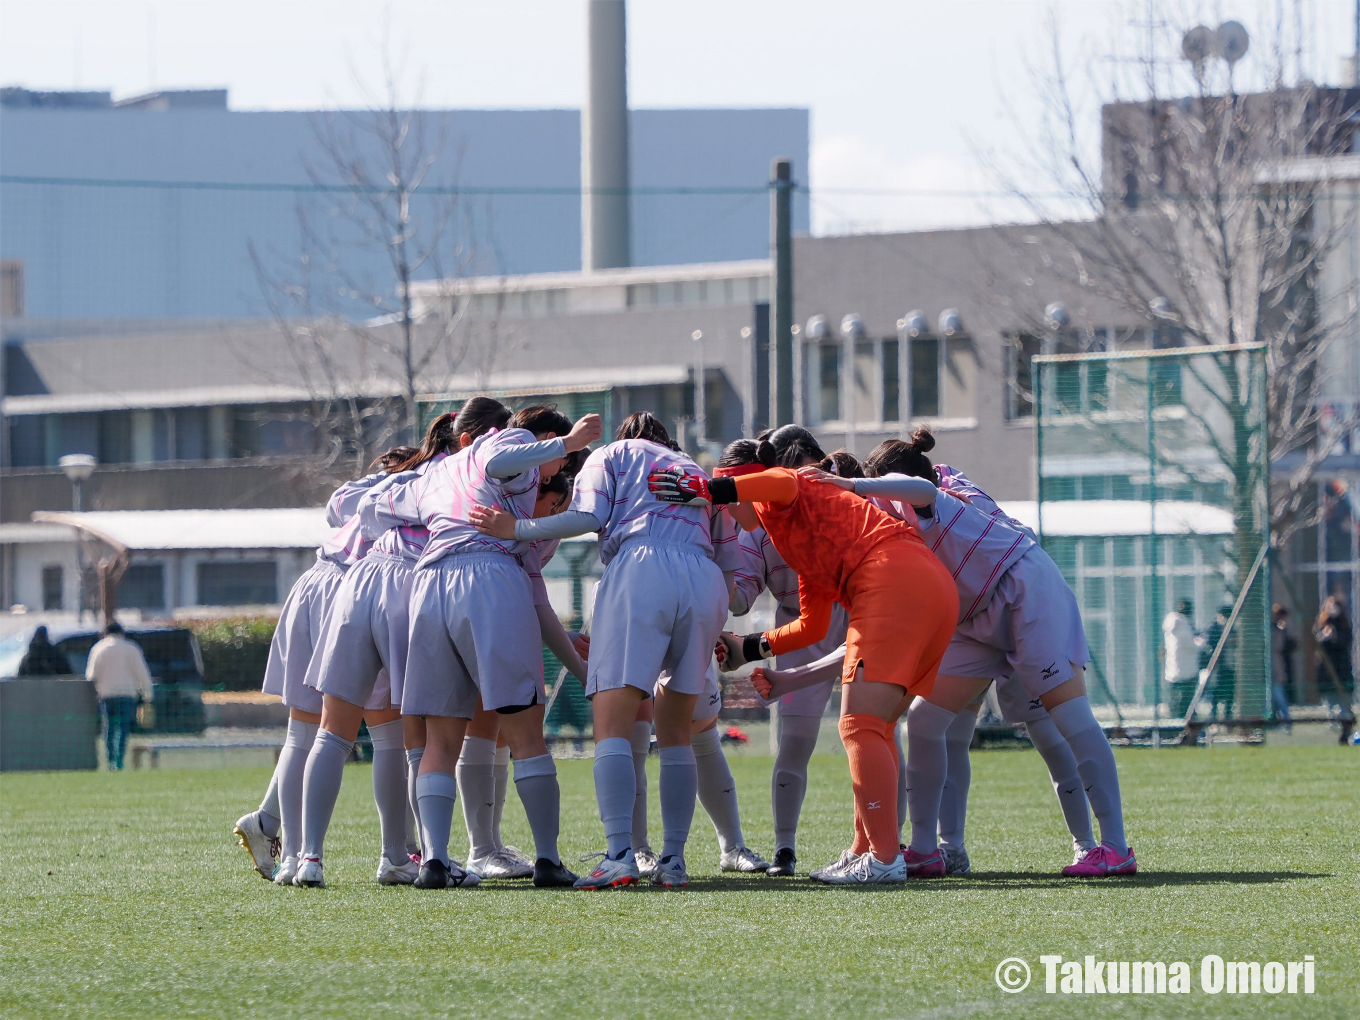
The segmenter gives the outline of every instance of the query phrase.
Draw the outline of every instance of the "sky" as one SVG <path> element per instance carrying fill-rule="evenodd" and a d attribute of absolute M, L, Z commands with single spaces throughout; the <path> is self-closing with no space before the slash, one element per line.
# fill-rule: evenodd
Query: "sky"
<path fill-rule="evenodd" d="M 1149 0 L 628 0 L 629 97 L 632 107 L 793 106 L 811 109 L 811 167 L 795 169 L 795 176 L 811 185 L 814 233 L 956 226 L 1023 217 L 1023 210 L 1000 194 L 993 166 L 1034 182 L 1015 153 L 1032 152 L 1043 110 L 1030 69 L 1049 65 L 1055 23 L 1073 81 L 1103 80 L 1147 28 Z M 0 82 L 36 89 L 109 89 L 117 99 L 155 89 L 227 87 L 233 109 L 321 109 L 364 105 L 365 92 L 382 82 L 383 52 L 391 53 L 407 94 L 423 106 L 453 108 L 572 108 L 581 105 L 585 71 L 585 0 L 393 0 L 389 3 L 334 0 L 0 0 Z M 1353 0 L 1173 0 L 1168 6 L 1212 25 L 1231 16 L 1249 26 L 1254 44 L 1243 73 L 1260 73 L 1276 32 L 1286 37 L 1286 58 L 1315 81 L 1339 82 L 1342 58 L 1354 49 Z"/>

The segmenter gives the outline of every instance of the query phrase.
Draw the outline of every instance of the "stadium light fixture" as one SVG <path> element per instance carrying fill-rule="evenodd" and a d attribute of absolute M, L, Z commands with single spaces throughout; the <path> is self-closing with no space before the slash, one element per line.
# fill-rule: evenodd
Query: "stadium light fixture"
<path fill-rule="evenodd" d="M 97 465 L 96 457 L 86 454 L 73 454 L 60 457 L 58 464 L 72 485 L 73 512 L 83 512 L 83 483 L 88 480 Z"/>

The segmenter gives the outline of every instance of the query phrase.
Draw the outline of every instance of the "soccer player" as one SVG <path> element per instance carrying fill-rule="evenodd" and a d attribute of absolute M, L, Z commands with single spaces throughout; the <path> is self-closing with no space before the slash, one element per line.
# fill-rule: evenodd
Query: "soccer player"
<path fill-rule="evenodd" d="M 340 530 L 317 549 L 317 561 L 290 588 L 272 639 L 263 684 L 263 692 L 279 696 L 290 711 L 286 738 L 261 807 L 237 820 L 234 832 L 239 841 L 251 855 L 255 868 L 264 879 L 291 884 L 302 839 L 302 803 L 305 765 L 321 722 L 322 694 L 303 683 L 321 632 L 324 618 L 347 569 L 364 558 L 372 543 L 362 536 L 356 514 L 359 500 L 368 489 L 385 480 L 396 465 L 416 451 L 412 447 L 397 447 L 378 458 L 383 470 L 340 486 L 327 503 L 327 524 Z"/>
<path fill-rule="evenodd" d="M 499 713 L 479 708 L 468 724 L 455 774 L 469 838 L 468 868 L 484 878 L 532 878 L 534 861 L 517 848 L 506 844 L 501 837 L 501 818 L 508 788 L 510 751 L 501 733 Z M 552 606 L 542 574 L 543 566 L 552 559 L 559 544 L 556 540 L 532 543 L 523 560 L 533 586 L 534 606 L 540 625 L 543 642 L 566 668 L 584 685 L 586 669 L 572 642 L 575 636 L 565 631 Z M 571 496 L 574 467 L 566 467 L 541 484 L 533 517 L 549 517 L 565 509 Z M 533 418 L 540 408 L 529 408 L 512 418 L 510 426 L 539 430 Z"/>
<path fill-rule="evenodd" d="M 771 781 L 771 797 L 775 834 L 775 854 L 767 872 L 771 877 L 792 876 L 796 869 L 796 832 L 807 785 L 808 765 L 820 732 L 821 719 L 834 687 L 834 672 L 818 684 L 777 698 L 778 748 Z M 745 564 L 737 573 L 729 607 L 734 616 L 746 615 L 761 592 L 768 588 L 776 601 L 775 625 L 785 626 L 799 617 L 798 577 L 781 556 L 764 529 L 758 527 L 739 536 Z M 761 436 L 770 440 L 784 466 L 796 468 L 829 461 L 809 431 L 791 424 Z M 803 666 L 839 649 L 843 652 L 847 623 L 846 610 L 837 602 L 825 639 L 778 657 L 775 663 L 780 670 Z M 748 464 L 757 444 L 749 439 L 732 444 L 741 454 L 720 459 L 715 476 L 725 476 L 729 459 Z M 844 460 L 837 470 L 859 474 L 858 465 Z"/>
<path fill-rule="evenodd" d="M 558 472 L 567 456 L 600 437 L 599 416 L 589 414 L 574 424 L 548 408 L 539 419 L 550 426 L 541 434 L 506 426 L 511 413 L 490 397 L 467 401 L 453 426 L 460 449 L 414 481 L 386 490 L 374 504 L 374 526 L 425 525 L 431 536 L 415 570 L 410 602 L 410 638 L 402 707 L 403 715 L 424 716 L 427 740 L 420 764 L 417 792 L 424 855 L 415 886 L 428 889 L 469 885 L 478 879 L 449 858 L 448 841 L 457 794 L 456 767 L 468 722 L 479 707 L 498 712 L 515 764 L 515 785 L 533 830 L 536 852 L 533 882 L 541 887 L 570 884 L 576 877 L 562 865 L 557 847 L 560 796 L 555 765 L 544 740 L 541 632 L 533 601 L 533 585 L 520 559 L 530 548 L 529 540 L 499 540 L 480 533 L 472 523 L 473 507 L 501 506 L 520 523 L 532 520 L 541 481 Z"/>
<path fill-rule="evenodd" d="M 723 634 L 720 655 L 728 669 L 812 644 L 826 637 L 834 604 L 839 601 L 848 612 L 847 646 L 842 673 L 843 692 L 840 731 L 849 757 L 856 807 L 855 841 L 837 863 L 813 876 L 835 884 L 904 882 L 908 863 L 900 849 L 897 814 L 898 760 L 891 732 L 909 697 L 930 692 L 939 663 L 953 633 L 959 596 L 952 580 L 912 527 L 849 493 L 808 480 L 791 469 L 776 467 L 777 451 L 769 441 L 760 441 L 745 474 L 711 479 L 672 470 L 653 471 L 649 485 L 660 501 L 679 504 L 725 504 L 742 527 L 762 526 L 799 577 L 800 619 L 773 631 L 743 636 Z"/>
<path fill-rule="evenodd" d="M 848 481 L 823 474 L 820 480 L 864 495 L 899 501 L 901 514 L 919 518 L 920 532 L 952 573 L 959 587 L 959 626 L 932 691 L 913 703 L 908 713 L 908 776 L 912 834 L 909 852 L 922 861 L 923 874 L 943 874 L 948 867 L 938 846 L 940 805 L 948 771 L 948 732 L 953 728 L 969 729 L 977 717 L 967 710 L 998 675 L 1019 680 L 1031 701 L 1038 701 L 1072 753 L 1081 784 L 1100 825 L 1101 843 L 1079 850 L 1075 861 L 1061 872 L 1066 876 L 1089 877 L 1136 873 L 1136 860 L 1126 841 L 1118 777 L 1110 745 L 1091 710 L 1084 683 L 1084 666 L 1090 660 L 1075 596 L 1050 557 L 984 493 L 956 471 L 943 476 L 965 496 L 963 500 L 937 487 L 943 481 L 926 456 L 935 443 L 929 431 L 921 428 L 909 443 L 895 440 L 880 445 L 868 458 L 869 473 L 885 477 Z M 1041 751 L 1053 742 L 1041 721 L 1035 726 Z"/>
<path fill-rule="evenodd" d="M 596 592 L 586 695 L 592 699 L 597 800 L 608 843 L 599 865 L 576 883 L 579 889 L 596 889 L 636 884 L 640 876 L 632 843 L 636 785 L 632 740 L 639 704 L 656 690 L 655 721 L 659 749 L 663 846 L 651 882 L 670 889 L 689 884 L 684 855 L 697 794 L 698 770 L 689 732 L 696 698 L 704 690 L 707 668 L 726 613 L 728 592 L 720 557 L 736 567 L 735 535 L 715 546 L 714 536 L 722 521 L 708 506 L 670 507 L 651 497 L 647 474 L 661 466 L 707 481 L 693 461 L 676 449 L 663 425 L 649 414 L 634 414 L 623 423 L 614 442 L 592 453 L 579 475 L 571 509 L 552 519 L 531 521 L 481 507 L 473 513 L 484 533 L 503 541 L 560 538 L 597 531 L 605 572 Z M 658 688 L 658 675 L 668 674 Z"/>
<path fill-rule="evenodd" d="M 307 887 L 323 887 L 322 851 L 343 776 L 343 766 L 351 753 L 362 722 L 367 722 L 373 748 L 373 785 L 383 839 L 376 880 L 383 885 L 413 884 L 419 870 L 407 841 L 409 804 L 407 765 L 400 709 L 406 650 L 406 608 L 412 572 L 430 536 L 424 527 L 414 523 L 379 532 L 369 526 L 366 537 L 377 536 L 368 555 L 345 574 L 324 621 L 322 636 L 304 682 L 323 693 L 322 721 L 307 761 L 303 797 L 303 844 L 292 883 Z M 391 475 L 361 495 L 356 515 L 363 530 L 373 501 L 391 487 L 411 483 L 448 454 L 452 438 L 453 416 L 445 414 L 431 423 L 421 447 L 391 466 Z"/>

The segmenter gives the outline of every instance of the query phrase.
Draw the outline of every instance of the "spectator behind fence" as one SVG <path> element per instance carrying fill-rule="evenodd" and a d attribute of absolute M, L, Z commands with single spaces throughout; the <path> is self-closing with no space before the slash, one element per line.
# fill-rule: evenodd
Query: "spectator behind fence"
<path fill-rule="evenodd" d="M 51 644 L 48 631 L 45 626 L 38 626 L 30 642 L 28 650 L 18 665 L 17 676 L 45 676 L 68 675 L 72 672 L 69 661 L 62 651 Z"/>
<path fill-rule="evenodd" d="M 1341 742 L 1346 744 L 1354 719 L 1352 705 L 1354 686 L 1354 674 L 1352 666 L 1352 652 L 1353 634 L 1347 603 L 1340 595 L 1332 594 L 1324 600 L 1313 632 L 1321 657 L 1318 679 L 1319 691 L 1342 724 Z"/>
<path fill-rule="evenodd" d="M 1297 646 L 1297 641 L 1288 628 L 1288 609 L 1276 603 L 1272 608 L 1272 672 L 1271 683 L 1273 713 L 1276 720 L 1290 726 L 1292 722 L 1290 710 L 1290 692 L 1293 688 L 1293 656 Z"/>
<path fill-rule="evenodd" d="M 1211 717 L 1217 719 L 1222 706 L 1222 719 L 1232 718 L 1236 689 L 1236 636 L 1230 631 L 1206 690 L 1212 704 Z M 1213 621 L 1196 643 L 1200 646 L 1200 668 L 1207 668 L 1223 635 L 1232 611 L 1232 606 L 1222 606 L 1217 612 Z"/>
<path fill-rule="evenodd" d="M 1183 718 L 1195 693 L 1199 671 L 1199 652 L 1192 622 L 1194 605 L 1188 600 L 1179 600 L 1173 612 L 1167 614 L 1162 623 L 1164 639 L 1164 678 L 1168 686 L 1168 698 L 1170 714 L 1173 718 Z"/>
<path fill-rule="evenodd" d="M 105 738 L 109 769 L 122 769 L 127 740 L 133 724 L 139 697 L 149 703 L 153 700 L 152 680 L 143 654 L 139 646 L 126 637 L 122 627 L 116 622 L 110 622 L 104 630 L 105 636 L 91 648 L 85 676 L 94 683 L 99 698 L 105 725 Z"/>

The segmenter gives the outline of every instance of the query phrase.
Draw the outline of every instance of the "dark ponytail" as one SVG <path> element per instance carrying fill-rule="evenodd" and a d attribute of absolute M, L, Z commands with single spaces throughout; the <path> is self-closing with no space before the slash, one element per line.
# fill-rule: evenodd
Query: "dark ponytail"
<path fill-rule="evenodd" d="M 512 413 L 497 400 L 481 396 L 471 398 L 463 404 L 456 417 L 447 411 L 431 422 L 421 446 L 413 453 L 387 469 L 391 473 L 412 469 L 442 453 L 453 452 L 459 448 L 459 437 L 466 432 L 474 439 L 496 428 L 504 428 Z"/>
<path fill-rule="evenodd" d="M 822 470 L 844 478 L 864 478 L 864 472 L 858 459 L 851 452 L 839 448 L 817 465 Z"/>
<path fill-rule="evenodd" d="M 895 440 L 885 441 L 873 450 L 863 464 L 867 474 L 874 477 L 894 473 L 926 478 L 938 487 L 940 477 L 926 454 L 935 447 L 935 439 L 928 428 L 920 427 L 912 434 L 909 441 Z"/>
<path fill-rule="evenodd" d="M 779 456 L 776 447 L 766 439 L 760 439 L 757 444 L 756 451 L 756 461 L 768 469 L 778 466 Z"/>
<path fill-rule="evenodd" d="M 369 467 L 378 468 L 388 473 L 394 473 L 403 469 L 401 466 L 420 452 L 419 448 L 410 446 L 395 446 L 375 459 Z"/>
<path fill-rule="evenodd" d="M 628 416 L 620 425 L 615 435 L 615 440 L 640 439 L 656 443 L 677 452 L 681 452 L 680 447 L 672 440 L 668 431 L 658 419 L 648 412 L 637 412 Z"/>
<path fill-rule="evenodd" d="M 743 466 L 758 463 L 758 445 L 755 440 L 747 439 L 738 439 L 729 444 L 724 450 L 715 467 L 721 468 Z"/>

